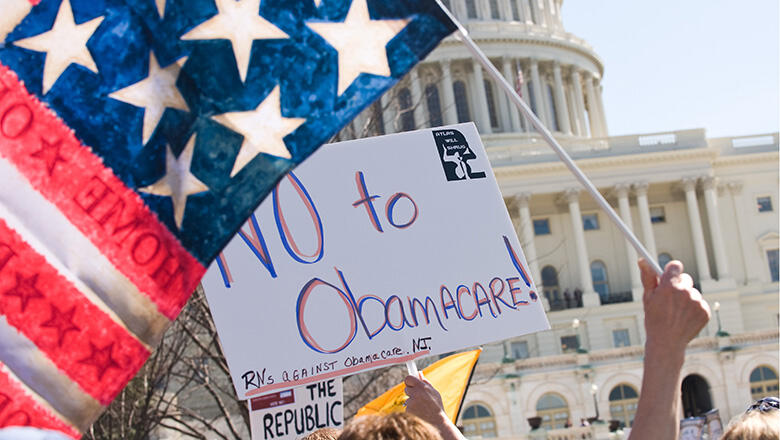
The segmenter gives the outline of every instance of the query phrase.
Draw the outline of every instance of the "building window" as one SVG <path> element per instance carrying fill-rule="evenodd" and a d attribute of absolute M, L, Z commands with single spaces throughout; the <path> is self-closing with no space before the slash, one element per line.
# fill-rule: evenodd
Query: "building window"
<path fill-rule="evenodd" d="M 665 207 L 650 207 L 650 218 L 652 223 L 666 223 Z"/>
<path fill-rule="evenodd" d="M 498 0 L 490 0 L 489 3 L 491 14 L 491 18 L 494 20 L 498 20 L 501 18 L 499 9 Z"/>
<path fill-rule="evenodd" d="M 438 88 L 435 84 L 429 84 L 425 90 L 426 102 L 429 116 L 430 127 L 437 127 L 443 125 L 443 120 Z"/>
<path fill-rule="evenodd" d="M 529 80 L 527 83 L 528 95 L 528 102 L 534 114 L 541 119 L 540 110 L 538 105 L 536 101 L 536 97 L 534 93 L 533 81 Z"/>
<path fill-rule="evenodd" d="M 626 347 L 631 346 L 629 333 L 628 329 L 617 329 L 612 331 L 613 337 L 614 347 L 618 348 L 621 347 Z"/>
<path fill-rule="evenodd" d="M 549 219 L 545 218 L 546 219 L 537 219 L 533 220 L 533 227 L 535 235 L 547 235 L 551 234 Z"/>
<path fill-rule="evenodd" d="M 465 83 L 461 80 L 453 82 L 453 89 L 458 120 L 459 123 L 471 121 L 469 110 L 467 93 Z"/>
<path fill-rule="evenodd" d="M 578 335 L 568 335 L 560 337 L 562 352 L 567 353 L 576 351 L 580 348 L 580 344 Z"/>
<path fill-rule="evenodd" d="M 595 261 L 591 263 L 591 273 L 594 290 L 598 293 L 602 301 L 603 302 L 609 298 L 609 286 L 606 267 L 604 263 L 600 261 Z"/>
<path fill-rule="evenodd" d="M 542 418 L 541 428 L 548 429 L 557 429 L 566 427 L 570 417 L 568 405 L 565 399 L 557 393 L 547 393 L 542 396 L 537 403 L 536 408 L 538 417 Z"/>
<path fill-rule="evenodd" d="M 530 357 L 527 341 L 513 341 L 510 346 L 511 350 L 511 354 L 513 359 L 525 359 Z"/>
<path fill-rule="evenodd" d="M 486 100 L 487 100 L 488 110 L 491 127 L 497 128 L 499 124 L 497 114 L 494 95 L 492 84 L 488 79 L 483 80 L 484 84 Z"/>
<path fill-rule="evenodd" d="M 620 421 L 623 427 L 628 426 L 632 426 L 636 412 L 638 401 L 638 394 L 635 388 L 626 384 L 621 384 L 612 389 L 609 395 L 610 407 L 610 411 L 612 419 Z"/>
<path fill-rule="evenodd" d="M 520 15 L 517 0 L 510 0 L 511 10 L 512 14 L 512 18 L 515 22 L 520 20 Z"/>
<path fill-rule="evenodd" d="M 780 267 L 778 259 L 779 250 L 777 249 L 767 250 L 767 256 L 771 278 L 771 282 L 776 282 L 780 281 Z"/>
<path fill-rule="evenodd" d="M 757 203 L 758 212 L 769 212 L 773 211 L 771 197 L 767 196 L 762 196 L 764 197 L 757 197 L 756 201 Z"/>
<path fill-rule="evenodd" d="M 598 230 L 599 226 L 598 215 L 596 214 L 583 214 L 582 217 L 583 226 L 584 230 Z"/>
<path fill-rule="evenodd" d="M 401 88 L 398 93 L 398 98 L 401 126 L 401 131 L 409 131 L 416 129 L 415 124 L 412 98 L 410 90 L 407 88 Z"/>
<path fill-rule="evenodd" d="M 672 256 L 670 254 L 666 253 L 662 253 L 658 255 L 658 260 L 659 266 L 663 269 L 665 268 L 667 264 L 673 260 Z"/>
<path fill-rule="evenodd" d="M 466 0 L 467 17 L 470 19 L 474 19 L 478 18 L 477 9 L 475 0 Z"/>
<path fill-rule="evenodd" d="M 372 106 L 371 111 L 371 120 L 369 126 L 369 131 L 375 135 L 381 135 L 385 134 L 385 130 L 383 116 L 383 111 L 381 103 L 378 99 Z"/>
<path fill-rule="evenodd" d="M 553 266 L 545 266 L 541 272 L 543 288 L 543 295 L 547 298 L 551 305 L 554 303 L 560 302 L 560 297 L 557 272 Z"/>
<path fill-rule="evenodd" d="M 754 401 L 764 397 L 774 396 L 778 396 L 778 377 L 776 372 L 768 366 L 763 365 L 756 368 L 751 372 L 750 377 L 751 396 Z"/>
<path fill-rule="evenodd" d="M 468 438 L 493 438 L 497 436 L 495 419 L 491 412 L 487 407 L 480 404 L 475 404 L 466 408 L 463 412 L 462 418 L 463 430 L 463 434 Z"/>

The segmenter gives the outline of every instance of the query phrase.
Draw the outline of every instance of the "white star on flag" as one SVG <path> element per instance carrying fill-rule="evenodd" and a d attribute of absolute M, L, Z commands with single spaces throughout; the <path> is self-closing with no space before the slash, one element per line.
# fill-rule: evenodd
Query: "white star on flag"
<path fill-rule="evenodd" d="M 216 15 L 191 30 L 181 37 L 184 40 L 200 40 L 227 39 L 231 42 L 241 81 L 245 82 L 248 71 L 253 41 L 267 39 L 282 39 L 289 38 L 289 35 L 259 15 L 259 11 L 261 0 L 215 0 L 218 11 Z"/>
<path fill-rule="evenodd" d="M 156 129 L 166 107 L 189 111 L 187 104 L 176 86 L 176 82 L 182 67 L 186 61 L 187 57 L 183 57 L 166 67 L 161 69 L 153 53 L 150 51 L 149 72 L 146 78 L 129 86 L 114 92 L 108 95 L 112 98 L 144 109 L 144 115 L 142 141 L 145 145 Z"/>
<path fill-rule="evenodd" d="M 186 208 L 187 198 L 191 195 L 200 193 L 210 190 L 207 186 L 191 173 L 191 164 L 193 156 L 196 136 L 193 134 L 178 158 L 175 157 L 170 145 L 166 145 L 166 173 L 160 180 L 149 186 L 137 189 L 139 191 L 157 195 L 171 197 L 174 209 L 174 217 L 176 225 L 180 230 Z"/>
<path fill-rule="evenodd" d="M 342 94 L 354 81 L 362 73 L 366 73 L 389 77 L 391 73 L 387 57 L 386 47 L 387 43 L 403 30 L 410 21 L 409 19 L 382 20 L 371 20 L 366 0 L 353 0 L 344 22 L 337 23 L 307 22 L 306 24 L 328 42 L 338 53 L 338 95 Z"/>
<path fill-rule="evenodd" d="M 155 2 L 160 18 L 164 18 L 166 4 L 166 0 L 155 0 Z"/>
<path fill-rule="evenodd" d="M 278 157 L 291 158 L 291 154 L 286 146 L 283 138 L 295 130 L 307 120 L 303 118 L 286 118 L 281 115 L 280 88 L 278 84 L 259 105 L 256 109 L 250 111 L 225 113 L 212 117 L 219 123 L 244 136 L 244 139 L 232 170 L 231 177 L 235 176 L 243 167 L 259 154 L 264 153 Z"/>
<path fill-rule="evenodd" d="M 93 72 L 98 74 L 98 69 L 86 45 L 89 40 L 102 21 L 104 17 L 98 17 L 81 24 L 76 24 L 74 19 L 72 9 L 69 0 L 63 0 L 60 6 L 54 22 L 50 30 L 35 36 L 16 41 L 13 44 L 19 47 L 33 51 L 46 53 L 43 74 L 43 94 L 47 93 L 70 64 L 79 64 Z"/>

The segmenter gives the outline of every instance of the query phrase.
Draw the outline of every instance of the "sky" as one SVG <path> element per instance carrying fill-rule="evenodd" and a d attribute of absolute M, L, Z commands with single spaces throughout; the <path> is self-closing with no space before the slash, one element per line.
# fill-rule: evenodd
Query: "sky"
<path fill-rule="evenodd" d="M 706 128 L 708 137 L 752 135 L 779 131 L 780 40 L 778 0 L 651 0 L 637 1 L 615 0 L 565 0 L 562 12 L 565 29 L 588 42 L 604 61 L 603 97 L 610 135 L 636 134 L 696 128 Z"/>

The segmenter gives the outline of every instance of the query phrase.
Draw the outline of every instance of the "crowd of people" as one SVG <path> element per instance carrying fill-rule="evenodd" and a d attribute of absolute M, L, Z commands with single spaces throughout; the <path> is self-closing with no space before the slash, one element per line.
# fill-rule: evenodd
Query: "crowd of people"
<path fill-rule="evenodd" d="M 644 291 L 643 300 L 647 338 L 646 342 L 642 386 L 636 414 L 630 435 L 630 440 L 675 440 L 679 434 L 680 376 L 687 345 L 707 323 L 710 317 L 710 308 L 694 285 L 691 277 L 683 271 L 683 265 L 677 261 L 669 262 L 660 278 L 646 261 L 640 260 L 639 264 Z M 342 430 L 327 428 L 314 432 L 301 440 L 464 440 L 464 436 L 445 412 L 439 392 L 421 375 L 405 377 L 406 412 L 356 417 Z M 720 439 L 727 440 L 780 440 L 780 400 L 769 396 L 750 405 L 745 413 L 733 419 Z M 0 430 L 0 440 L 57 440 L 64 438 L 55 433 L 45 433 L 17 428 Z"/>

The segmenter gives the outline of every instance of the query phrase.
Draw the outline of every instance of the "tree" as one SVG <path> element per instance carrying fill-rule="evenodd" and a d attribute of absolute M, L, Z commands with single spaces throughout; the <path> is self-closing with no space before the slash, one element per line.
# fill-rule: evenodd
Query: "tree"
<path fill-rule="evenodd" d="M 88 439 L 146 439 L 161 435 L 166 432 L 174 432 L 183 437 L 205 439 L 242 439 L 248 437 L 249 427 L 248 410 L 246 404 L 238 400 L 232 386 L 226 361 L 219 343 L 215 327 L 201 286 L 199 286 L 177 319 L 165 334 L 160 344 L 138 374 L 117 397 L 84 437 Z"/>

